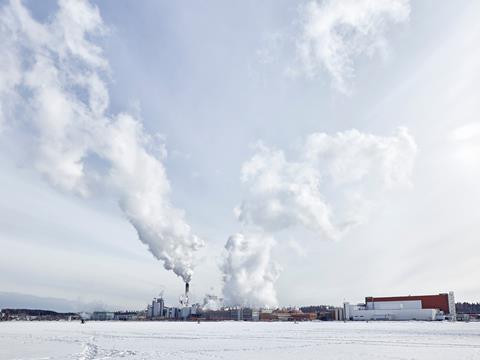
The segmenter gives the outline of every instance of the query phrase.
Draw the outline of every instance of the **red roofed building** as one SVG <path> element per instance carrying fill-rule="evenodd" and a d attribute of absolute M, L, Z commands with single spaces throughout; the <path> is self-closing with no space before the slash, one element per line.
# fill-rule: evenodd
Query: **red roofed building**
<path fill-rule="evenodd" d="M 365 304 L 350 305 L 349 303 L 344 303 L 345 320 L 408 320 L 442 320 L 446 318 L 455 319 L 456 317 L 454 294 L 451 292 L 435 295 L 426 295 L 383 297 L 365 297 Z"/>
<path fill-rule="evenodd" d="M 365 304 L 371 303 L 373 304 L 377 303 L 390 302 L 396 302 L 413 301 L 417 300 L 421 301 L 421 309 L 437 309 L 442 311 L 446 314 L 450 314 L 451 311 L 449 307 L 449 294 L 445 293 L 444 294 L 432 295 L 423 295 L 387 297 L 365 297 Z"/>

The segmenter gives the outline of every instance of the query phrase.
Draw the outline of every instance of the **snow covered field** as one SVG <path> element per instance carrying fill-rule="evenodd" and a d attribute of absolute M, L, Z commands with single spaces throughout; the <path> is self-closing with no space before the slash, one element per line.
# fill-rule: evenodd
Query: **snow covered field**
<path fill-rule="evenodd" d="M 0 360 L 19 359 L 76 359 L 80 360 L 101 359 L 246 359 L 292 359 L 296 360 L 311 359 L 409 359 L 480 359 L 480 323 L 416 322 L 376 322 L 362 323 L 324 322 L 284 323 L 217 322 L 213 323 L 149 322 L 89 322 L 83 325 L 78 322 L 2 322 L 0 326 Z"/>

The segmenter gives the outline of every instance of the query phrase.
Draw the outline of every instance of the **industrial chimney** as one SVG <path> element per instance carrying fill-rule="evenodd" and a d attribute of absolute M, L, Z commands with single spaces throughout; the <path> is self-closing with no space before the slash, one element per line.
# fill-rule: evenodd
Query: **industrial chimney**
<path fill-rule="evenodd" d="M 184 307 L 188 307 L 189 301 L 189 284 L 187 281 L 185 284 L 185 292 L 184 294 L 180 296 L 179 301 L 181 306 Z"/>

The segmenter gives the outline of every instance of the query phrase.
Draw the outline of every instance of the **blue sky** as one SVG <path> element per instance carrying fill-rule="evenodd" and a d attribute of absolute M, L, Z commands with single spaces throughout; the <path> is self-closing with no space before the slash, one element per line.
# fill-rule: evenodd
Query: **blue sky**
<path fill-rule="evenodd" d="M 242 181 L 242 165 L 257 154 L 259 140 L 268 148 L 283 151 L 288 161 L 296 164 L 299 149 L 311 133 L 324 133 L 333 138 L 354 128 L 361 134 L 371 134 L 380 142 L 405 126 L 417 149 L 407 185 L 382 191 L 377 185 L 375 165 L 368 169 L 370 175 L 362 184 L 362 201 L 373 205 L 366 214 L 355 208 L 362 221 L 331 242 L 300 222 L 272 234 L 276 244 L 258 251 L 272 253 L 267 262 L 281 267 L 273 284 L 279 304 L 341 303 L 345 298 L 356 302 L 365 296 L 455 291 L 459 299 L 478 300 L 478 228 L 479 127 L 478 76 L 480 28 L 474 15 L 480 8 L 474 0 L 455 3 L 387 1 L 351 11 L 365 11 L 367 21 L 360 16 L 340 34 L 349 48 L 345 49 L 353 75 L 344 74 L 347 89 L 340 89 L 335 83 L 326 55 L 308 58 L 317 65 L 315 74 L 308 74 L 297 49 L 309 20 L 318 27 L 336 17 L 350 19 L 341 10 L 328 8 L 330 2 L 245 1 L 236 4 L 218 1 L 204 3 L 104 1 L 95 2 L 107 31 L 103 36 L 88 39 L 103 49 L 102 57 L 110 64 L 107 71 L 99 70 L 107 87 L 110 101 L 105 113 L 111 117 L 126 111 L 142 123 L 146 134 L 159 134 L 168 155 L 160 160 L 172 189 L 169 198 L 174 207 L 185 211 L 185 220 L 206 245 L 194 255 L 193 295 L 199 302 L 205 293 L 222 294 L 222 265 L 226 256 L 224 246 L 231 233 L 251 231 L 251 224 L 236 220 L 233 209 L 244 201 L 255 205 L 267 199 L 252 190 L 258 183 Z M 1 273 L 0 288 L 6 291 L 139 308 L 162 289 L 170 302 L 174 302 L 184 283 L 149 253 L 117 204 L 118 199 L 101 179 L 87 198 L 59 187 L 35 166 L 29 154 L 35 153 L 36 132 L 16 126 L 14 117 L 4 120 L 0 160 L 2 182 L 0 214 Z M 49 23 L 59 8 L 55 2 L 24 1 L 24 5 L 39 23 Z M 322 188 L 321 197 L 334 209 L 346 207 L 340 200 L 346 193 L 332 185 Z M 316 33 L 308 37 L 309 45 L 318 50 L 329 39 Z M 22 106 L 30 99 L 18 89 Z M 402 169 L 406 162 L 400 160 L 390 166 Z M 368 25 L 368 36 L 357 35 Z M 316 3 L 320 13 L 309 12 Z M 3 0 L 2 7 L 12 6 Z"/>

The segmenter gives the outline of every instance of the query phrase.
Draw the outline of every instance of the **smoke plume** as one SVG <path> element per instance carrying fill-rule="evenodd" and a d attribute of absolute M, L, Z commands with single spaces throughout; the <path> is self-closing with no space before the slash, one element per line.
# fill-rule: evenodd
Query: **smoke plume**
<path fill-rule="evenodd" d="M 275 242 L 273 235 L 291 227 L 301 227 L 309 230 L 322 240 L 338 240 L 353 228 L 365 222 L 371 209 L 384 191 L 400 186 L 409 186 L 416 153 L 416 145 L 412 137 L 405 128 L 400 128 L 394 136 L 377 136 L 352 130 L 331 135 L 320 133 L 310 134 L 291 159 L 287 158 L 285 152 L 259 144 L 253 157 L 243 164 L 241 175 L 246 194 L 244 201 L 236 208 L 235 212 L 245 231 L 230 237 L 226 245 L 227 255 L 224 266 L 224 296 L 227 303 L 239 305 L 248 304 L 273 306 L 278 303 L 273 285 L 279 273 L 270 271 L 275 265 L 271 258 L 271 251 Z"/>
<path fill-rule="evenodd" d="M 146 244 L 153 255 L 163 262 L 165 268 L 173 271 L 185 281 L 189 281 L 193 272 L 193 256 L 195 251 L 203 245 L 203 241 L 193 234 L 182 211 L 173 207 L 170 201 L 170 186 L 162 161 L 165 152 L 161 143 L 145 132 L 141 122 L 132 115 L 125 113 L 114 115 L 108 114 L 109 98 L 106 79 L 109 74 L 109 65 L 95 39 L 109 31 L 104 25 L 98 9 L 87 1 L 60 0 L 58 12 L 46 23 L 36 22 L 19 0 L 13 0 L 0 9 L 0 36 L 2 43 L 0 50 L 0 125 L 3 129 L 3 135 L 15 134 L 16 138 L 24 137 L 23 143 L 28 144 L 26 158 L 32 159 L 32 166 L 42 174 L 49 182 L 62 190 L 89 197 L 100 188 L 109 192 L 118 202 L 126 217 L 135 228 L 141 241 Z"/>
<path fill-rule="evenodd" d="M 224 281 L 224 301 L 227 306 L 237 306 L 270 307 L 278 305 L 276 299 L 276 295 L 274 284 L 278 277 L 279 271 L 278 265 L 270 261 L 270 257 L 271 249 L 274 244 L 274 240 L 272 236 L 260 233 L 245 232 L 247 233 L 238 233 L 230 236 L 225 246 L 228 255 L 223 265 Z"/>
<path fill-rule="evenodd" d="M 211 294 L 206 294 L 203 300 L 203 303 L 201 307 L 204 310 L 219 310 L 223 305 L 223 298 L 219 298 L 218 296 Z"/>

